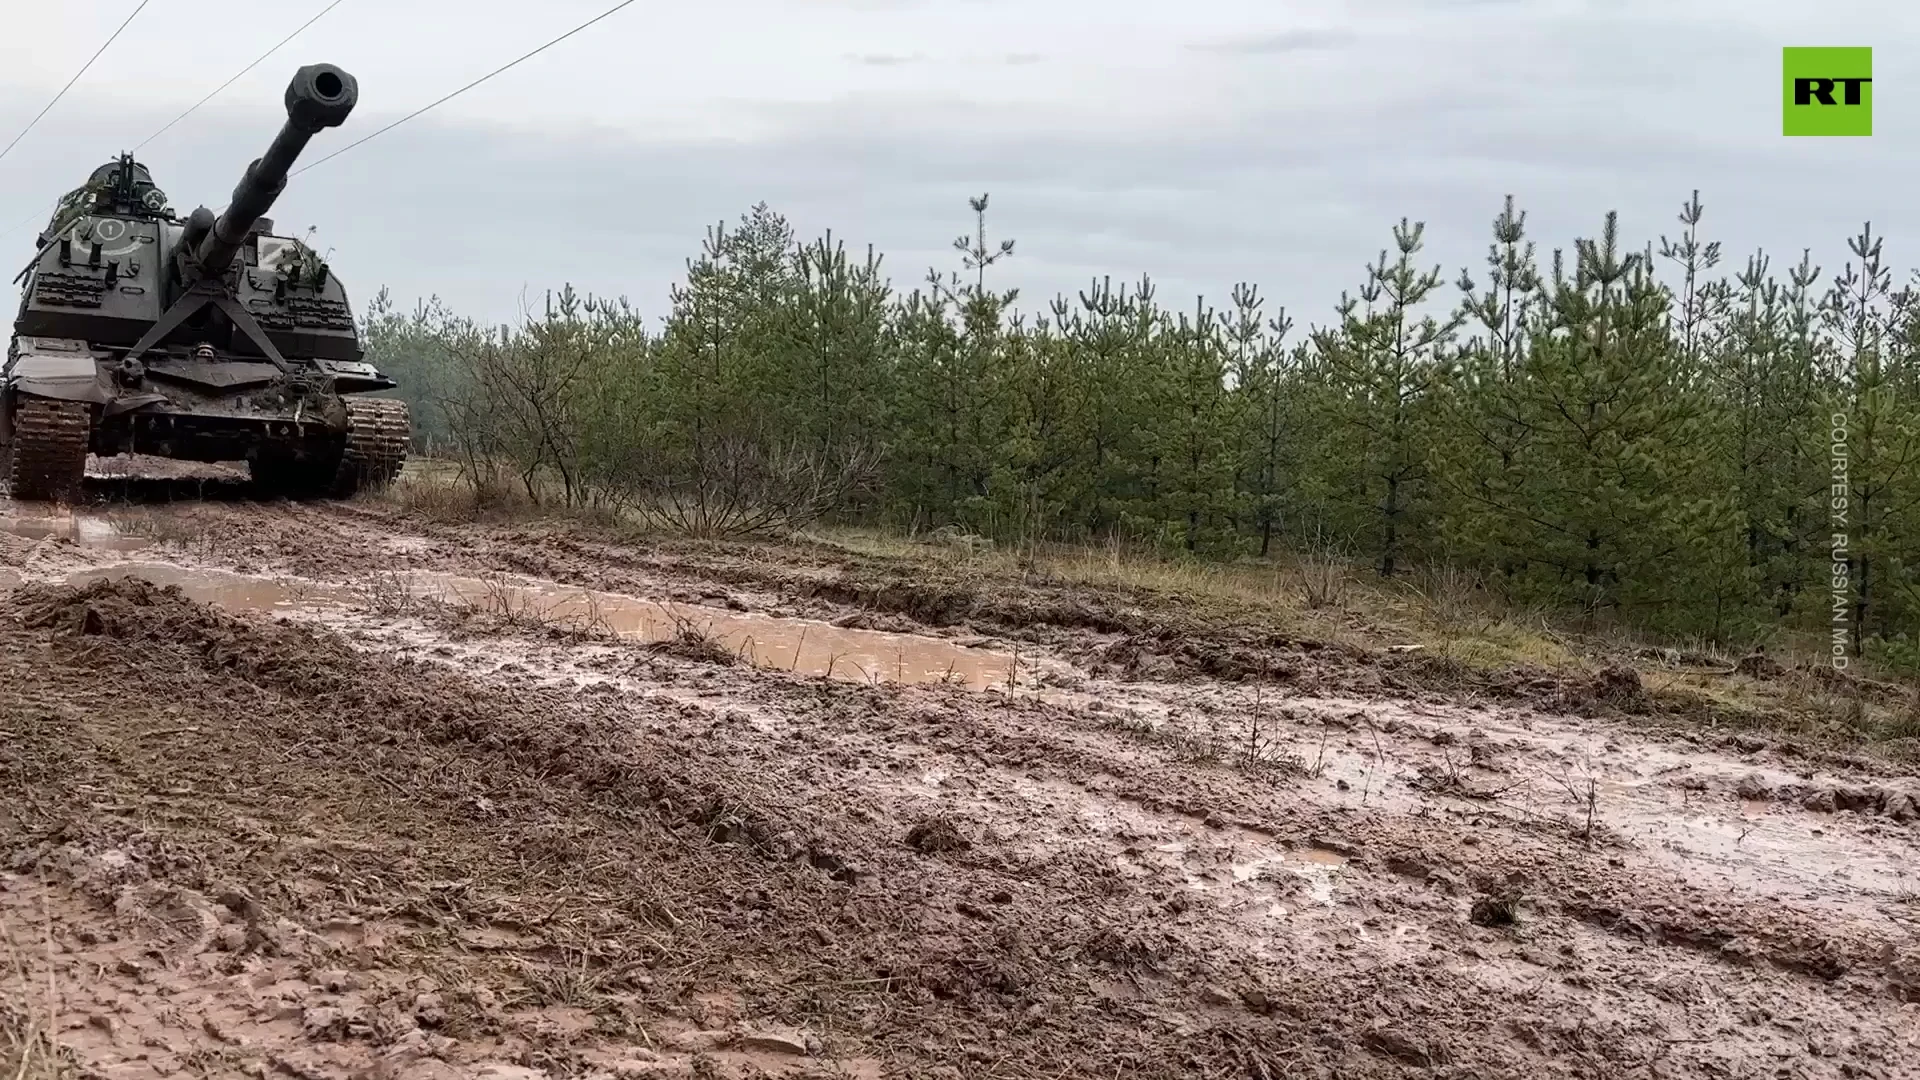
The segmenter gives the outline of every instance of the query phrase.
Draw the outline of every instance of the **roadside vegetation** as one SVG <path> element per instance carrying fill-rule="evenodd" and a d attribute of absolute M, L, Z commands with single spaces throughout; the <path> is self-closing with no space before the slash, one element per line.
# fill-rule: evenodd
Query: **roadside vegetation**
<path fill-rule="evenodd" d="M 1484 262 L 1452 273 L 1428 261 L 1420 223 L 1401 221 L 1330 318 L 1315 323 L 1240 284 L 1223 305 L 1170 303 L 1150 283 L 1102 281 L 1037 306 L 993 282 L 1017 246 L 992 234 L 986 196 L 975 199 L 951 269 L 900 292 L 873 251 L 853 252 L 832 235 L 806 243 L 767 205 L 711 229 L 660 320 L 631 304 L 556 290 L 519 326 L 486 326 L 428 300 L 405 312 L 383 292 L 365 316 L 372 357 L 402 380 L 421 445 L 457 482 L 412 482 L 404 497 L 441 519 L 538 508 L 708 539 L 823 534 L 872 553 L 900 548 L 1013 572 L 1268 603 L 1302 631 L 1447 652 L 1470 664 L 1564 666 L 1604 650 L 1678 671 L 1826 667 L 1825 676 L 1908 682 L 1920 676 L 1920 291 L 1896 279 L 1870 226 L 1852 239 L 1841 267 L 1726 253 L 1706 232 L 1697 193 L 1657 241 L 1636 246 L 1611 213 L 1592 236 L 1542 253 L 1511 197 L 1495 217 Z"/>

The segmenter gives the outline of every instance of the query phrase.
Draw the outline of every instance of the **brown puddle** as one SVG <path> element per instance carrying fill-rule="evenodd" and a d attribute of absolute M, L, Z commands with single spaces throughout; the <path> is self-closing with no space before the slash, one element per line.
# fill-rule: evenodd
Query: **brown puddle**
<path fill-rule="evenodd" d="M 414 594 L 491 613 L 610 633 L 629 640 L 661 643 L 685 632 L 702 635 L 750 665 L 876 683 L 947 683 L 977 690 L 1007 686 L 1014 664 L 1012 656 L 916 635 L 835 627 L 825 622 L 729 611 L 698 605 L 546 584 L 523 585 L 427 572 L 407 574 L 407 588 Z"/>
<path fill-rule="evenodd" d="M 125 534 L 110 521 L 102 517 L 76 513 L 22 514 L 17 507 L 14 513 L 0 517 L 0 530 L 31 540 L 61 539 L 82 547 L 118 551 L 135 551 L 149 546 L 149 541 L 143 537 Z"/>
<path fill-rule="evenodd" d="M 319 609 L 324 606 L 340 606 L 352 602 L 359 595 L 349 588 L 291 579 L 257 577 L 233 572 L 158 564 L 122 564 L 71 572 L 63 581 L 70 585 L 83 585 L 99 580 L 133 576 L 164 586 L 176 586 L 191 599 L 233 611 L 277 613 Z"/>
<path fill-rule="evenodd" d="M 698 633 L 752 666 L 876 683 L 945 683 L 977 690 L 1008 687 L 1010 673 L 1030 682 L 1038 667 L 1023 658 L 1016 673 L 1014 656 L 916 635 L 835 627 L 824 622 L 728 611 L 696 605 L 546 584 L 525 584 L 418 571 L 391 577 L 382 597 L 367 589 L 294 578 L 265 578 L 218 570 L 154 563 L 117 565 L 75 572 L 65 578 L 70 585 L 128 575 L 179 588 L 193 599 L 236 611 L 290 613 L 373 604 L 403 610 L 408 597 L 442 602 L 517 621 L 608 633 L 633 642 L 664 642 L 684 633 Z"/>

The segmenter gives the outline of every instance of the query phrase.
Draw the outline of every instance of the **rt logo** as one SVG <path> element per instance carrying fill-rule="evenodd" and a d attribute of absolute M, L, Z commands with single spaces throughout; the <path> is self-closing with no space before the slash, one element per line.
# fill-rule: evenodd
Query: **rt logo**
<path fill-rule="evenodd" d="M 1787 47 L 1783 49 L 1783 136 L 1870 136 L 1872 132 L 1872 49 L 1865 47 Z"/>

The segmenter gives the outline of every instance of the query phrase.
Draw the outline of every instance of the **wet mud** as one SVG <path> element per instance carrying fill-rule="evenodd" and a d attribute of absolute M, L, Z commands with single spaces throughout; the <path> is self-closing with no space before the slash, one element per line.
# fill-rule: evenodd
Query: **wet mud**
<path fill-rule="evenodd" d="M 1028 624 L 997 605 L 836 595 L 839 555 L 797 547 L 785 568 L 746 569 L 723 550 L 622 545 L 530 529 L 433 526 L 375 507 L 182 503 L 53 516 L 0 505 L 0 911 L 18 963 L 5 992 L 99 1075 L 493 1076 L 1920 1077 L 1920 783 L 1883 763 L 1810 756 L 1774 741 L 1708 731 L 1666 737 L 1534 698 L 1386 689 L 1340 650 L 1297 645 L 1290 677 L 1116 670 L 1098 657 L 1156 654 L 1130 599 L 1036 590 Z M 1095 613 L 1069 634 L 1070 602 Z"/>

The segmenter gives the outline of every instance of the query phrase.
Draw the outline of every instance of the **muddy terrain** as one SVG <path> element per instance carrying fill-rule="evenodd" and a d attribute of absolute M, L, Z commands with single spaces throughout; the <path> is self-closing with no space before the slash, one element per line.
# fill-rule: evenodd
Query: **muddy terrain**
<path fill-rule="evenodd" d="M 1305 639 L 1171 595 L 979 576 L 816 545 L 753 548 L 623 540 L 580 525 L 441 525 L 381 502 L 299 506 L 198 491 L 174 503 L 99 492 L 95 505 L 59 512 L 0 503 L 0 918 L 7 934 L 0 1061 L 103 1077 L 1289 1077 L 1628 1078 L 1920 1077 L 1920 785 L 1899 754 L 1857 754 L 1669 714 L 1633 679 L 1469 670 L 1406 652 Z"/>

